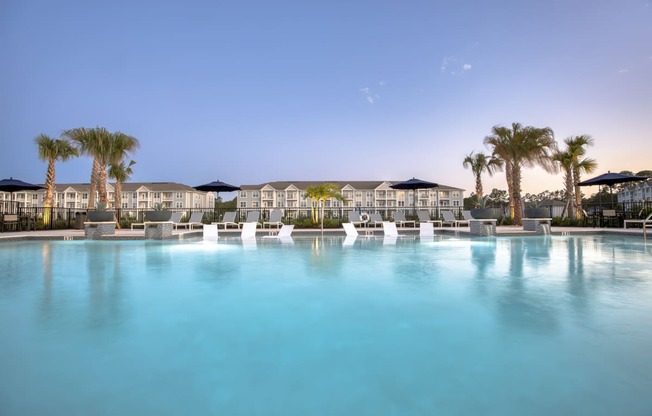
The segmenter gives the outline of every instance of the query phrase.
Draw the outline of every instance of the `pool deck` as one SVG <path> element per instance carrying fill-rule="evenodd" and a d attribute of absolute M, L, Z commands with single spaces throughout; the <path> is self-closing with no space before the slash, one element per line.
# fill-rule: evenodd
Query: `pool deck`
<path fill-rule="evenodd" d="M 65 230 L 18 231 L 0 233 L 0 241 L 39 240 L 85 240 L 85 230 L 67 229 Z M 643 237 L 643 228 L 634 228 L 625 229 L 621 228 L 560 227 L 553 226 L 550 235 L 631 235 Z M 114 235 L 105 236 L 102 240 L 145 240 L 144 230 L 117 229 Z M 435 235 L 466 237 L 471 237 L 469 227 L 439 227 L 435 229 Z M 496 226 L 497 236 L 520 236 L 537 235 L 533 232 L 525 231 L 521 226 Z M 170 240 L 180 240 L 202 238 L 202 229 L 192 230 L 174 230 Z M 316 236 L 321 235 L 321 231 L 317 229 L 295 229 L 292 235 L 297 237 L 304 236 Z M 361 235 L 370 234 L 377 236 L 383 236 L 382 228 L 358 228 Z M 325 229 L 322 234 L 330 236 L 345 236 L 344 229 Z M 235 229 L 219 230 L 219 234 L 224 236 L 235 237 L 239 236 L 241 230 Z M 399 229 L 399 234 L 418 235 L 419 228 L 404 227 Z M 257 236 L 266 236 L 276 229 L 258 229 Z"/>

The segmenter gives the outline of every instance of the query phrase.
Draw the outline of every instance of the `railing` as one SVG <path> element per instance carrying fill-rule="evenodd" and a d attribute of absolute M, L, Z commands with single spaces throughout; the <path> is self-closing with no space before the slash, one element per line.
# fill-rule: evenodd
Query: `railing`
<path fill-rule="evenodd" d="M 26 230 L 83 229 L 87 216 L 87 209 L 63 208 L 26 207 L 18 205 L 7 207 L 1 207 L 3 212 L 18 214 L 22 221 L 20 229 Z M 356 211 L 361 214 L 379 213 L 384 219 L 391 219 L 395 211 L 404 211 L 408 219 L 417 219 L 416 212 L 410 207 L 326 207 L 323 212 L 324 219 L 336 226 L 340 226 L 342 222 L 348 222 L 348 211 Z M 299 222 L 309 223 L 312 213 L 309 207 L 287 208 L 267 207 L 265 208 L 243 208 L 235 209 L 237 222 L 245 221 L 249 212 L 254 211 L 260 212 L 260 221 L 268 221 L 271 210 L 280 209 L 284 212 L 282 221 L 287 224 L 293 224 Z M 149 209 L 115 209 L 115 217 L 121 228 L 130 228 L 131 223 L 141 223 L 145 221 L 146 213 L 153 211 Z M 177 212 L 183 212 L 182 222 L 187 220 L 193 212 L 204 212 L 203 222 L 208 223 L 221 221 L 225 213 L 234 209 L 193 208 L 177 209 L 173 208 L 168 211 Z M 432 217 L 438 217 L 441 209 L 452 210 L 458 216 L 460 215 L 461 207 L 419 207 L 418 210 L 428 210 Z"/>

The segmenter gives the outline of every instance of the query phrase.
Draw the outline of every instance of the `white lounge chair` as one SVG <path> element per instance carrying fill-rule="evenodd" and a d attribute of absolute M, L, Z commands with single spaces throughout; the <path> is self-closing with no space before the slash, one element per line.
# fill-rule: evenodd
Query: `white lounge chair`
<path fill-rule="evenodd" d="M 627 229 L 629 224 L 630 225 L 634 225 L 641 224 L 643 228 L 652 227 L 652 213 L 651 213 L 644 219 L 637 219 L 625 220 L 624 223 L 624 228 Z"/>
<path fill-rule="evenodd" d="M 269 218 L 269 220 L 263 222 L 262 226 L 264 229 L 267 223 L 271 229 L 272 224 L 273 225 L 274 225 L 278 228 L 284 225 L 281 221 L 283 215 L 283 211 L 281 210 L 271 210 Z"/>
<path fill-rule="evenodd" d="M 405 213 L 401 211 L 396 211 L 394 214 L 394 221 L 396 225 L 401 226 L 406 226 L 406 224 L 412 224 L 413 228 L 415 225 L 415 221 L 411 220 L 406 220 Z"/>
<path fill-rule="evenodd" d="M 203 228 L 203 240 L 214 241 L 218 239 L 218 229 L 216 224 L 206 224 Z"/>
<path fill-rule="evenodd" d="M 400 236 L 397 229 L 396 222 L 394 222 L 384 221 L 382 224 L 383 228 L 383 232 L 385 237 L 398 237 Z"/>
<path fill-rule="evenodd" d="M 434 226 L 432 223 L 428 222 L 421 222 L 420 225 L 420 234 L 419 232 L 420 237 L 433 237 L 434 235 Z"/>
<path fill-rule="evenodd" d="M 461 211 L 463 218 L 468 221 L 476 219 L 471 215 L 471 211 L 469 210 L 464 210 L 462 211 Z"/>
<path fill-rule="evenodd" d="M 261 238 L 266 239 L 278 239 L 282 242 L 292 242 L 292 238 L 291 235 L 294 228 L 294 225 L 283 225 L 276 234 L 264 236 Z"/>
<path fill-rule="evenodd" d="M 348 211 L 347 213 L 349 221 L 349 223 L 353 224 L 355 227 L 356 223 L 358 225 L 363 226 L 368 222 L 363 220 L 362 221 L 360 214 L 356 211 Z"/>
<path fill-rule="evenodd" d="M 419 220 L 420 223 L 426 223 L 437 224 L 438 228 L 442 226 L 442 221 L 440 220 L 434 220 L 430 218 L 430 213 L 429 215 L 428 211 L 423 210 L 419 210 L 417 213 Z"/>
<path fill-rule="evenodd" d="M 183 227 L 192 230 L 194 226 L 203 226 L 202 220 L 203 218 L 204 213 L 202 212 L 193 212 L 190 217 L 187 223 L 179 223 L 175 225 L 176 228 Z"/>
<path fill-rule="evenodd" d="M 358 232 L 355 227 L 352 223 L 342 223 L 342 225 L 346 233 L 347 237 L 356 237 L 358 236 Z"/>
<path fill-rule="evenodd" d="M 467 220 L 460 220 L 456 219 L 452 211 L 447 211 L 447 210 L 441 212 L 442 216 L 443 216 L 444 220 L 441 225 L 445 225 L 447 224 L 451 226 L 452 227 L 458 227 L 460 224 L 469 225 L 469 221 Z"/>
<path fill-rule="evenodd" d="M 218 226 L 219 229 L 219 225 L 223 225 L 226 230 L 230 224 L 231 225 L 240 228 L 240 226 L 235 220 L 237 214 L 235 211 L 225 212 L 221 222 L 215 222 L 211 223 L 214 224 Z"/>
<path fill-rule="evenodd" d="M 173 227 L 176 228 L 177 228 L 178 224 L 183 224 L 180 222 L 183 215 L 183 212 L 173 212 L 171 215 L 170 219 L 169 221 L 173 223 Z"/>
<path fill-rule="evenodd" d="M 257 222 L 247 222 L 242 225 L 241 238 L 244 239 L 248 239 L 255 238 L 256 236 L 256 232 L 258 224 Z"/>

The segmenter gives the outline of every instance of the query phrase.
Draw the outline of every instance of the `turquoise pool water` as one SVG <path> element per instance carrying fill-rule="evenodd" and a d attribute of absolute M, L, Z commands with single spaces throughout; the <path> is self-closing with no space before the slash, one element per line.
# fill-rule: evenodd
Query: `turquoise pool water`
<path fill-rule="evenodd" d="M 0 415 L 648 415 L 652 414 L 652 249 L 639 238 L 547 237 L 491 239 L 400 240 L 393 244 L 359 238 L 352 246 L 342 246 L 343 239 L 295 238 L 293 245 L 264 240 L 244 245 L 237 239 L 219 243 L 97 242 L 25 242 L 0 245 Z"/>

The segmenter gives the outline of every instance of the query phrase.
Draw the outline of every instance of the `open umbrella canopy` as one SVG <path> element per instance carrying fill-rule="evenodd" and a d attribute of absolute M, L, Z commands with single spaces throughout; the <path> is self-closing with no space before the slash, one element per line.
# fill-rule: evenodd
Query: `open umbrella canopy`
<path fill-rule="evenodd" d="M 14 179 L 10 177 L 9 179 L 4 179 L 0 180 L 0 191 L 13 193 L 13 192 L 29 190 L 37 190 L 45 188 L 39 185 L 32 184 L 18 180 L 19 179 Z"/>
<path fill-rule="evenodd" d="M 200 191 L 207 192 L 229 192 L 236 191 L 241 189 L 240 187 L 228 184 L 218 180 L 207 184 L 196 186 L 194 188 Z"/>
<path fill-rule="evenodd" d="M 602 174 L 593 178 L 582 181 L 577 183 L 578 187 L 579 186 L 606 185 L 611 186 L 615 184 L 629 182 L 638 181 L 642 181 L 650 178 L 649 177 L 628 175 L 608 172 L 609 173 Z"/>
<path fill-rule="evenodd" d="M 428 189 L 440 186 L 436 183 L 434 183 L 415 178 L 389 186 L 394 189 L 406 190 L 423 189 Z"/>

